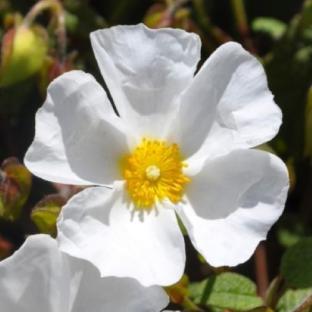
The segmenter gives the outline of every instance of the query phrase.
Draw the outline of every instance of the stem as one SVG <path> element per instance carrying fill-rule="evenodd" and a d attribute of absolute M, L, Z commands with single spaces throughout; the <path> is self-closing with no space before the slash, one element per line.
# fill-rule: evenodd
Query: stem
<path fill-rule="evenodd" d="M 266 291 L 269 285 L 267 262 L 266 249 L 264 243 L 260 243 L 255 252 L 254 258 L 255 264 L 256 278 L 258 290 L 258 294 L 263 298 L 265 298 Z"/>
<path fill-rule="evenodd" d="M 206 303 L 211 293 L 214 283 L 215 283 L 216 275 L 212 275 L 207 281 L 203 292 L 202 295 L 200 302 L 201 305 L 206 305 Z"/>
<path fill-rule="evenodd" d="M 42 12 L 46 10 L 50 10 L 56 20 L 56 29 L 55 33 L 57 38 L 58 48 L 59 57 L 62 65 L 64 65 L 66 53 L 66 37 L 65 16 L 63 6 L 59 0 L 41 0 L 35 4 L 27 14 L 24 19 L 23 24 L 25 27 L 29 27 L 34 21 Z"/>
<path fill-rule="evenodd" d="M 275 310 L 277 304 L 280 297 L 282 296 L 286 289 L 285 281 L 281 275 L 278 275 L 271 283 L 266 293 L 265 299 L 264 301 L 266 306 L 272 309 L 273 310 Z"/>
<path fill-rule="evenodd" d="M 187 297 L 185 297 L 183 302 L 182 304 L 183 308 L 184 308 L 188 311 L 199 312 L 203 312 L 203 310 Z"/>
<path fill-rule="evenodd" d="M 246 12 L 244 4 L 244 0 L 231 0 L 231 2 L 235 19 L 236 23 L 238 27 L 239 32 L 244 36 L 248 35 L 249 34 L 249 30 Z"/>
<path fill-rule="evenodd" d="M 60 60 L 63 67 L 64 67 L 65 60 L 66 56 L 66 45 L 67 47 L 66 35 L 65 16 L 63 7 L 60 5 L 59 4 L 59 9 L 57 15 L 56 13 L 57 19 L 57 24 L 56 35 L 58 40 L 59 52 Z"/>
<path fill-rule="evenodd" d="M 59 10 L 60 3 L 56 0 L 42 0 L 38 2 L 37 2 L 30 10 L 25 17 L 24 20 L 23 24 L 28 27 L 33 23 L 37 16 L 41 14 L 42 12 L 46 10 L 50 10 L 53 12 L 55 12 Z"/>
<path fill-rule="evenodd" d="M 249 50 L 251 52 L 255 53 L 256 51 L 250 36 L 250 32 L 248 22 L 247 16 L 245 8 L 244 0 L 231 0 L 232 7 L 236 25 L 237 25 L 237 29 L 245 45 Z"/>

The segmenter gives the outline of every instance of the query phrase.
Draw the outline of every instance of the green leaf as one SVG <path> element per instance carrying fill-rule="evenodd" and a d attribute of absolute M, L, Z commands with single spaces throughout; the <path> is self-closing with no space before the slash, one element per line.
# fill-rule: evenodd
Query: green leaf
<path fill-rule="evenodd" d="M 302 16 L 301 25 L 300 25 L 303 29 L 311 27 L 312 21 L 312 1 L 310 0 L 306 0 L 304 3 L 303 7 L 303 11 Z"/>
<path fill-rule="evenodd" d="M 288 290 L 287 290 L 279 300 L 276 308 L 277 312 L 291 312 L 295 310 L 301 303 L 303 303 L 308 296 L 312 295 L 312 288 L 307 288 L 309 289 Z"/>
<path fill-rule="evenodd" d="M 296 244 L 288 249 L 285 253 L 282 259 L 281 266 L 281 272 L 284 277 L 289 284 L 293 287 L 299 288 L 303 288 L 312 287 L 312 236 L 301 240 Z"/>
<path fill-rule="evenodd" d="M 254 19 L 252 23 L 252 30 L 255 32 L 260 32 L 268 34 L 271 38 L 277 39 L 281 38 L 284 33 L 286 29 L 286 24 L 279 20 L 273 18 L 265 17 L 261 17 Z"/>
<path fill-rule="evenodd" d="M 56 237 L 56 224 L 57 218 L 60 212 L 62 207 L 65 203 L 64 198 L 57 194 L 52 194 L 54 195 L 49 195 L 39 202 L 36 206 L 32 211 L 31 216 L 32 221 L 34 222 L 41 233 L 49 234 Z"/>
<path fill-rule="evenodd" d="M 312 232 L 310 228 L 305 226 L 306 225 L 302 222 L 302 218 L 301 218 L 296 215 L 292 213 L 288 213 L 290 214 L 285 214 L 280 220 L 277 229 L 277 237 L 280 244 L 285 247 L 288 248 L 294 245 L 302 239 L 306 237 L 310 234 L 312 234 Z"/>
<path fill-rule="evenodd" d="M 261 306 L 263 303 L 261 298 L 257 296 L 255 284 L 249 279 L 239 274 L 229 272 L 225 272 L 215 276 L 210 277 L 202 282 L 190 284 L 190 295 L 198 305 L 200 303 L 210 306 L 224 309 L 228 309 L 238 311 L 246 311 Z M 209 293 L 205 295 L 205 302 L 202 301 L 204 291 L 207 292 L 207 283 L 209 287 Z"/>
<path fill-rule="evenodd" d="M 312 19 L 308 17 L 311 13 L 311 9 L 309 5 L 305 5 L 301 13 L 295 15 L 293 19 L 289 21 L 287 29 L 285 33 L 265 60 L 266 71 L 270 88 L 276 101 L 283 111 L 283 125 L 280 130 L 278 140 L 272 141 L 271 143 L 277 153 L 284 158 L 293 157 L 295 164 L 302 160 L 305 134 L 305 116 L 304 111 L 306 104 L 306 95 L 312 83 L 312 55 L 310 51 L 312 42 L 308 37 L 312 28 Z M 282 141 L 285 147 L 282 151 L 278 145 Z M 304 2 L 308 4 L 308 0 Z"/>

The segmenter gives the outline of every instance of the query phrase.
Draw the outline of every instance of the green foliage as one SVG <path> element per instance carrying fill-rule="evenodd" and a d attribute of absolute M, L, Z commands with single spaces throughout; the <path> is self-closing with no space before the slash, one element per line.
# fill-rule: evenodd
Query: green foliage
<path fill-rule="evenodd" d="M 282 37 L 282 36 L 286 30 L 286 24 L 279 20 L 272 18 L 264 17 L 261 17 L 254 19 L 252 23 L 252 30 L 255 32 L 264 33 L 268 35 L 274 39 L 278 39 Z"/>
<path fill-rule="evenodd" d="M 190 293 L 196 304 L 197 303 L 201 303 L 209 306 L 238 311 L 246 311 L 261 306 L 263 303 L 260 297 L 257 296 L 256 291 L 256 286 L 251 280 L 244 276 L 234 273 L 227 272 L 214 276 L 212 276 L 202 282 L 190 284 Z M 206 297 L 204 301 L 202 303 L 202 297 Z"/>
<path fill-rule="evenodd" d="M 86 2 L 82 1 L 74 0 L 64 0 L 64 6 L 66 10 L 65 13 L 65 18 L 67 30 L 68 32 L 77 36 L 85 38 L 89 38 L 89 34 L 93 29 L 103 28 L 107 26 L 105 19 L 89 6 Z"/>
<path fill-rule="evenodd" d="M 298 242 L 301 239 L 308 235 L 312 235 L 312 230 L 304 225 L 299 217 L 293 214 L 290 214 L 283 217 L 282 218 L 279 223 L 277 230 L 277 238 L 280 244 L 285 247 L 287 248 L 292 246 Z"/>
<path fill-rule="evenodd" d="M 283 124 L 279 135 L 279 139 L 275 143 L 275 150 L 280 154 L 294 157 L 297 163 L 302 157 L 304 150 L 304 138 L 305 116 L 306 95 L 312 83 L 312 51 L 311 47 L 312 41 L 311 31 L 312 23 L 311 13 L 312 7 L 309 1 L 307 1 L 301 15 L 295 16 L 289 25 L 284 35 L 274 48 L 272 52 L 266 60 L 265 64 L 269 80 L 269 84 L 277 102 L 280 106 L 283 112 Z M 282 140 L 284 148 L 280 149 Z"/>
<path fill-rule="evenodd" d="M 56 224 L 57 218 L 61 210 L 61 207 L 65 204 L 65 200 L 59 195 L 49 195 L 39 202 L 36 206 L 32 211 L 31 216 L 32 221 L 35 223 L 41 233 L 49 234 L 56 237 Z"/>
<path fill-rule="evenodd" d="M 312 288 L 307 288 L 309 289 L 300 289 L 294 290 L 290 289 L 285 292 L 278 302 L 278 303 L 276 308 L 277 312 L 292 312 L 301 304 L 305 301 L 305 299 L 312 295 Z"/>
<path fill-rule="evenodd" d="M 284 255 L 282 259 L 281 268 L 281 272 L 284 277 L 289 284 L 293 287 L 298 288 L 303 288 L 312 287 L 312 237 L 301 240 L 296 244 L 288 249 Z"/>

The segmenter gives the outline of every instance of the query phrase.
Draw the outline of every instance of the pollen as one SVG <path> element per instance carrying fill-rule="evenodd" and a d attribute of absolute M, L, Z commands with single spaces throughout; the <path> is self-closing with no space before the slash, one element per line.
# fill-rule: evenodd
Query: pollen
<path fill-rule="evenodd" d="M 191 180 L 183 174 L 183 168 L 187 166 L 183 161 L 178 144 L 170 144 L 165 141 L 159 140 L 153 140 L 144 138 L 138 146 L 134 149 L 132 153 L 122 158 L 122 174 L 126 182 L 126 187 L 130 198 L 134 204 L 136 210 L 145 211 L 149 211 L 153 209 L 156 203 L 167 199 L 174 203 L 178 203 L 182 198 L 184 194 L 186 185 Z"/>

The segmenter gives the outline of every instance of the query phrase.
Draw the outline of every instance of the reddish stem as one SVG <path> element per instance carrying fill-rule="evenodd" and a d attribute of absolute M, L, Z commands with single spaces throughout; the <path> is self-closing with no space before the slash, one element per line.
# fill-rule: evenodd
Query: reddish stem
<path fill-rule="evenodd" d="M 255 269 L 257 286 L 258 294 L 263 298 L 264 298 L 269 285 L 268 269 L 267 264 L 267 255 L 266 248 L 264 243 L 260 243 L 255 252 L 254 257 Z"/>

